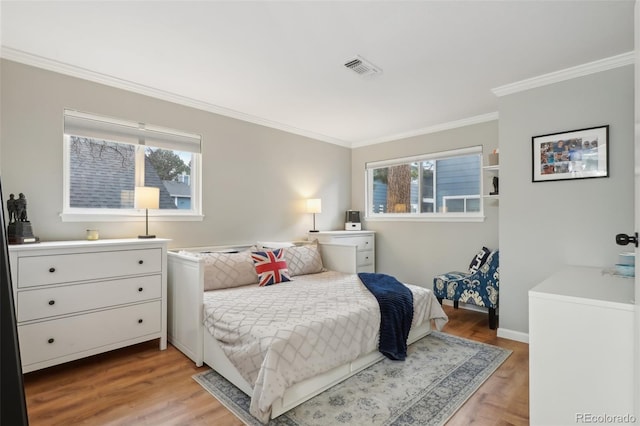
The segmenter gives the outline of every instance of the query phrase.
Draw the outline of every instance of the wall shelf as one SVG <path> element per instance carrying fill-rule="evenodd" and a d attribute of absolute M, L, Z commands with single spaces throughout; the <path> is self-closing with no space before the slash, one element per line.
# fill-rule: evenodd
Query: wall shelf
<path fill-rule="evenodd" d="M 490 165 L 486 166 L 483 166 L 482 168 L 484 172 L 487 172 L 497 176 L 499 174 L 499 170 L 500 166 L 498 165 Z M 484 194 L 483 197 L 485 199 L 499 200 L 499 194 Z"/>

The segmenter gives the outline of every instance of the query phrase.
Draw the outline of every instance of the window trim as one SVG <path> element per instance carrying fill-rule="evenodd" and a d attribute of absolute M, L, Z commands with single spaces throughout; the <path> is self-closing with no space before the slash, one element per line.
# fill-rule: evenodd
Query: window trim
<path fill-rule="evenodd" d="M 107 136 L 110 129 L 114 130 L 116 135 L 121 136 L 123 140 L 115 140 L 114 142 L 142 147 L 151 146 L 155 148 L 167 149 L 193 153 L 192 158 L 190 184 L 192 188 L 191 209 L 161 210 L 152 209 L 147 214 L 156 221 L 202 221 L 204 217 L 202 210 L 202 169 L 201 136 L 162 127 L 101 116 L 65 109 L 63 125 L 63 207 L 60 215 L 62 222 L 84 222 L 89 221 L 112 222 L 137 222 L 145 220 L 145 209 L 134 209 L 84 208 L 70 207 L 70 148 L 69 133 L 73 135 L 99 139 Z M 136 182 L 140 172 L 136 163 Z M 171 141 L 172 137 L 176 137 L 176 144 L 172 146 Z M 92 132 L 91 124 L 96 124 L 95 132 Z M 114 140 L 113 134 L 105 139 Z M 77 132 L 81 127 L 83 131 Z"/>
<path fill-rule="evenodd" d="M 370 162 L 366 162 L 364 171 L 365 179 L 365 220 L 369 221 L 428 222 L 482 222 L 485 220 L 484 209 L 484 199 L 482 191 L 484 187 L 484 177 L 482 172 L 483 162 L 483 145 L 474 146 L 419 155 Z M 383 167 L 389 167 L 404 164 L 423 161 L 443 159 L 468 155 L 480 155 L 480 169 L 479 171 L 480 185 L 478 197 L 480 201 L 480 211 L 468 213 L 448 212 L 410 213 L 381 213 L 371 214 L 369 202 L 373 194 L 373 175 L 370 170 Z"/>

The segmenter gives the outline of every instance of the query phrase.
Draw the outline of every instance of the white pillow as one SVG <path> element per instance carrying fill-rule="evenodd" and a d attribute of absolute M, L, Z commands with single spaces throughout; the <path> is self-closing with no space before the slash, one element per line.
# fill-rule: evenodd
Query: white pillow
<path fill-rule="evenodd" d="M 300 246 L 295 246 L 284 248 L 284 257 L 287 263 L 289 274 L 291 277 L 299 275 L 312 274 L 325 271 L 316 240 L 313 244 L 308 244 Z"/>
<path fill-rule="evenodd" d="M 236 287 L 245 285 L 258 283 L 258 276 L 256 272 L 253 260 L 251 256 L 251 251 L 247 250 L 235 253 L 224 252 L 202 253 L 196 254 L 205 260 L 204 282 L 204 291 Z"/>

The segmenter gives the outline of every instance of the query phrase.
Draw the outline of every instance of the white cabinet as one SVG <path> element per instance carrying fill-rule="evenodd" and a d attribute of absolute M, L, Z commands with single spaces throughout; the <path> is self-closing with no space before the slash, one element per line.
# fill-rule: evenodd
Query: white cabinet
<path fill-rule="evenodd" d="M 530 416 L 530 425 L 564 425 L 595 422 L 587 420 L 587 416 L 633 416 L 634 368 L 634 280 L 603 274 L 599 268 L 579 267 L 566 267 L 529 291 Z"/>
<path fill-rule="evenodd" d="M 357 264 L 357 272 L 375 272 L 375 231 L 323 231 L 321 232 L 311 232 L 307 235 L 309 240 L 317 239 L 321 243 L 356 246 Z"/>
<path fill-rule="evenodd" d="M 115 240 L 46 242 L 35 244 L 9 246 L 10 262 L 22 365 L 24 373 L 156 338 L 160 338 L 160 349 L 166 349 L 167 275 L 166 271 L 167 239 L 120 239 Z"/>

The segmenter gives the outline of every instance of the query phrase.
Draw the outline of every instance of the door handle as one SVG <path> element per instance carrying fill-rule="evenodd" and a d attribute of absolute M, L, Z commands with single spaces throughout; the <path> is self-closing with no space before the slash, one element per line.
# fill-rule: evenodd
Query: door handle
<path fill-rule="evenodd" d="M 633 236 L 625 234 L 617 234 L 615 238 L 616 238 L 616 243 L 619 245 L 627 245 L 633 243 L 637 249 L 638 245 L 638 234 L 636 231 Z"/>

